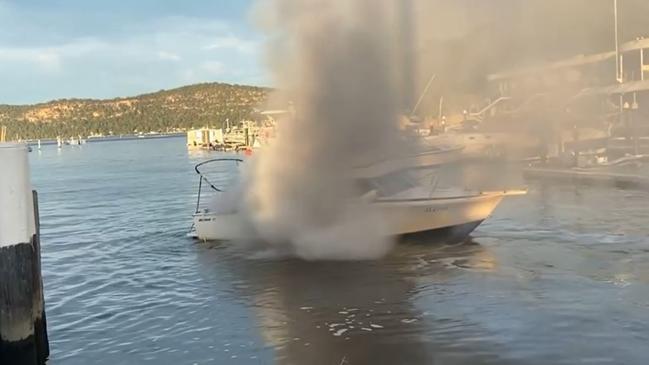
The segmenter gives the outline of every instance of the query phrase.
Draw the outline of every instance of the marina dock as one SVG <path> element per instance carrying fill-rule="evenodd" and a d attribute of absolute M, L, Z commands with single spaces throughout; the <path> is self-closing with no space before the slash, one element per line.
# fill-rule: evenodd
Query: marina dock
<path fill-rule="evenodd" d="M 634 174 L 612 172 L 604 170 L 591 170 L 574 168 L 572 169 L 558 168 L 530 167 L 523 170 L 525 177 L 531 179 L 545 179 L 554 180 L 573 181 L 591 183 L 620 185 L 639 188 L 649 188 L 649 176 Z"/>

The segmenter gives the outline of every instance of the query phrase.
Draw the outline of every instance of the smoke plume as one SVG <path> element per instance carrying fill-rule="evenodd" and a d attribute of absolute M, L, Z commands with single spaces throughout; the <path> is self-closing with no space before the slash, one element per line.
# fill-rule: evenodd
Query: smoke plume
<path fill-rule="evenodd" d="M 393 18 L 386 1 L 362 0 L 276 0 L 265 3 L 259 12 L 269 38 L 268 61 L 274 76 L 280 99 L 292 101 L 292 116 L 279 122 L 277 137 L 273 144 L 259 153 L 248 172 L 250 181 L 246 208 L 256 229 L 263 240 L 276 245 L 288 245 L 299 256 L 306 259 L 367 259 L 379 257 L 389 251 L 392 243 L 381 214 L 360 198 L 360 193 L 351 177 L 354 167 L 395 157 L 404 150 L 399 133 L 398 122 L 400 94 L 396 59 L 391 43 Z"/>

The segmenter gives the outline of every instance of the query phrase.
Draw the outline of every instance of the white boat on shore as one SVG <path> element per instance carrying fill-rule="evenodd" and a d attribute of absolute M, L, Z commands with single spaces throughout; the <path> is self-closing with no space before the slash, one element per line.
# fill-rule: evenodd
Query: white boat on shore
<path fill-rule="evenodd" d="M 524 190 L 481 192 L 452 189 L 438 189 L 434 186 L 425 186 L 407 171 L 399 171 L 392 174 L 378 177 L 357 179 L 364 193 L 361 199 L 379 212 L 386 224 L 388 234 L 392 236 L 406 236 L 421 233 L 439 235 L 441 240 L 455 242 L 463 240 L 480 224 L 490 216 L 504 197 L 525 194 Z M 206 208 L 201 208 L 201 190 L 205 185 L 220 193 L 223 189 L 215 187 L 202 173 L 200 167 L 211 162 L 228 162 L 243 163 L 241 159 L 216 159 L 197 165 L 196 170 L 201 180 L 197 208 L 193 218 L 193 229 L 190 235 L 201 240 L 255 240 L 259 239 L 252 224 L 236 209 L 228 209 L 222 210 Z"/>

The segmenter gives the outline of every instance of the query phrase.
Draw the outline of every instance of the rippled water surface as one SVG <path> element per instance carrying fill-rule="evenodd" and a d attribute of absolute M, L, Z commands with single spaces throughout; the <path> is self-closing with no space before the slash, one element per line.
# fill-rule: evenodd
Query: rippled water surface
<path fill-rule="evenodd" d="M 461 245 L 417 244 L 399 245 L 388 258 L 371 263 L 313 263 L 253 255 L 242 247 L 224 244 L 198 244 L 185 236 L 190 225 L 197 183 L 192 166 L 207 155 L 189 155 L 181 138 L 172 139 L 93 143 L 79 147 L 46 147 L 31 154 L 33 181 L 40 194 L 45 288 L 52 354 L 50 364 L 543 364 L 647 364 L 649 357 L 649 198 L 648 192 L 593 186 L 555 185 L 531 182 L 528 196 L 507 200 L 474 234 L 472 241 Z"/>

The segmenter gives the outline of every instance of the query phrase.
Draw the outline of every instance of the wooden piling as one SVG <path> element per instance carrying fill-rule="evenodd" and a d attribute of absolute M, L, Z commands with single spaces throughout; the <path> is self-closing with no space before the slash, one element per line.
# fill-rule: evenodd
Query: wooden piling
<path fill-rule="evenodd" d="M 31 190 L 26 144 L 0 144 L 0 159 L 2 171 L 0 175 L 0 364 L 23 365 L 40 365 L 45 363 L 49 355 L 49 351 L 44 306 L 40 256 L 40 239 L 37 194 Z"/>
<path fill-rule="evenodd" d="M 40 240 L 40 218 L 38 200 L 38 193 L 34 190 L 32 191 L 33 201 L 33 207 L 36 233 L 33 237 L 33 245 L 35 257 L 33 268 L 34 280 L 33 302 L 35 303 L 33 312 L 34 320 L 34 332 L 37 350 L 38 360 L 38 364 L 44 364 L 49 356 L 49 341 L 47 333 L 47 324 L 45 312 L 45 304 L 41 269 Z"/>

